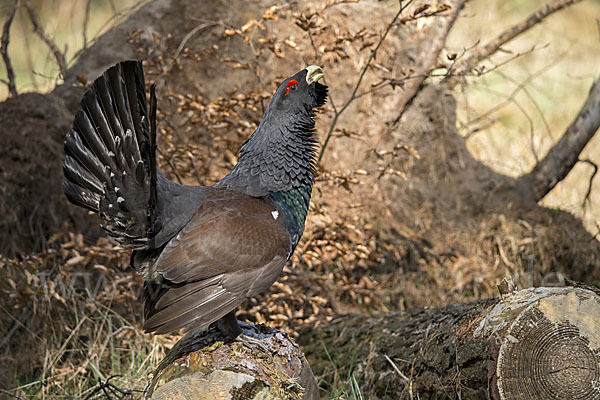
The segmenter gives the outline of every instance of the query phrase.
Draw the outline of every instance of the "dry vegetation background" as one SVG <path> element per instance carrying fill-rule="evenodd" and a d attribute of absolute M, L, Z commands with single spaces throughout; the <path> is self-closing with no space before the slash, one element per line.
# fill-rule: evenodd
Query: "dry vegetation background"
<path fill-rule="evenodd" d="M 512 176 L 517 176 L 531 169 L 537 159 L 541 158 L 569 124 L 579 108 L 597 74 L 600 63 L 600 31 L 598 20 L 600 13 L 600 0 L 591 0 L 562 11 L 550 20 L 513 40 L 507 50 L 513 53 L 527 53 L 535 46 L 536 50 L 497 69 L 495 73 L 469 79 L 468 84 L 457 91 L 459 133 L 468 137 L 467 144 L 474 156 L 499 172 Z M 85 44 L 89 45 L 98 36 L 121 21 L 142 3 L 138 0 L 97 0 L 88 2 L 83 0 L 39 0 L 31 2 L 42 20 L 45 29 L 67 55 L 67 63 L 72 64 Z M 518 22 L 525 15 L 535 10 L 540 2 L 515 0 L 503 1 L 471 1 L 455 24 L 448 38 L 447 51 L 458 53 Z M 50 51 L 37 36 L 31 34 L 31 24 L 22 12 L 18 12 L 12 29 L 11 48 L 23 50 L 11 54 L 17 85 L 21 92 L 30 91 L 45 92 L 52 89 L 59 80 L 58 67 Z M 583 219 L 588 230 L 597 234 L 600 217 L 600 191 L 593 192 L 588 203 L 582 203 L 588 188 L 583 182 L 589 180 L 593 169 L 590 165 L 580 164 L 544 199 L 542 204 L 566 210 Z M 581 158 L 599 160 L 600 148 L 596 137 L 588 145 Z M 0 5 L 0 15 L 7 16 L 12 1 L 4 0 Z M 497 65 L 503 57 L 502 53 L 491 58 L 488 66 Z M 8 92 L 6 85 L 0 85 L 0 100 L 6 99 Z M 89 17 L 86 23 L 86 9 L 89 3 Z M 6 80 L 5 70 L 0 76 Z M 85 36 L 82 30 L 87 25 Z"/>
<path fill-rule="evenodd" d="M 565 10 L 548 21 L 518 37 L 507 49 L 514 54 L 527 52 L 536 47 L 532 53 L 505 65 L 494 73 L 469 80 L 469 85 L 457 93 L 459 132 L 468 138 L 467 145 L 475 157 L 499 172 L 512 176 L 517 176 L 529 171 L 558 139 L 579 109 L 593 81 L 597 78 L 600 64 L 600 1 L 587 1 Z M 448 47 L 457 52 L 482 37 L 501 31 L 505 27 L 516 23 L 525 15 L 541 4 L 534 1 L 492 1 L 470 3 L 450 34 Z M 583 203 L 593 169 L 590 165 L 579 163 L 566 178 L 547 195 L 541 203 L 546 206 L 566 210 L 581 218 L 592 235 L 598 233 L 600 217 L 600 192 L 592 193 L 589 202 Z M 599 137 L 594 137 L 579 158 L 597 160 L 600 156 Z M 492 57 L 491 61 L 497 63 L 504 57 L 500 54 Z"/>
<path fill-rule="evenodd" d="M 471 154 L 493 171 L 515 177 L 527 172 L 552 146 L 575 116 L 600 70 L 600 1 L 588 0 L 560 12 L 510 43 L 484 64 L 489 69 L 510 60 L 492 72 L 464 78 L 454 89 L 457 117 L 454 121 L 454 102 L 441 91 L 431 90 L 416 104 L 421 113 L 407 113 L 404 133 L 387 133 L 380 122 L 393 112 L 393 99 L 403 88 L 386 87 L 354 101 L 336 126 L 319 171 L 305 234 L 282 278 L 265 295 L 248 302 L 239 318 L 276 326 L 293 335 L 348 312 L 383 313 L 411 307 L 436 306 L 496 295 L 496 286 L 505 274 L 512 274 L 521 286 L 548 284 L 560 279 L 560 274 L 592 284 L 599 283 L 596 235 L 600 218 L 600 188 L 593 186 L 588 202 L 584 202 L 593 168 L 581 162 L 541 203 L 555 209 L 549 213 L 523 205 L 525 211 L 448 211 L 432 200 L 423 171 L 438 166 L 435 151 L 427 151 L 427 144 L 409 138 L 416 132 L 438 129 L 461 134 Z M 240 145 L 253 131 L 278 81 L 308 62 L 323 64 L 333 100 L 319 118 L 319 132 L 324 140 L 335 112 L 348 99 L 357 78 L 398 4 L 362 1 L 364 16 L 356 16 L 356 5 L 286 4 L 246 17 L 259 23 L 219 26 L 219 37 L 230 38 L 231 48 L 224 49 L 189 38 L 173 48 L 168 37 L 149 36 L 144 30 L 131 31 L 128 39 L 146 61 L 146 79 L 158 83 L 160 132 L 159 164 L 171 179 L 191 184 L 212 184 L 231 168 Z M 109 239 L 72 231 L 54 233 L 31 252 L 1 257 L 0 348 L 0 389 L 8 396 L 50 398 L 68 396 L 106 396 L 96 384 L 113 376 L 113 397 L 139 397 L 149 374 L 178 336 L 151 337 L 140 332 L 141 305 L 137 299 L 142 281 L 128 269 L 128 254 Z M 135 1 L 77 1 L 41 0 L 31 2 L 46 32 L 66 54 L 67 66 L 74 65 L 80 50 L 107 29 L 124 20 L 141 6 Z M 446 65 L 480 40 L 485 41 L 540 7 L 538 1 L 474 1 L 469 2 L 454 25 L 441 58 Z M 53 55 L 32 31 L 24 11 L 17 12 L 11 34 L 10 51 L 19 92 L 48 92 L 60 83 Z M 392 31 L 365 77 L 364 90 L 375 87 L 382 76 L 410 74 L 403 66 L 390 64 L 406 45 L 416 46 L 409 35 L 427 30 L 437 19 L 420 18 Z M 320 383 L 326 397 L 356 398 L 354 378 L 334 383 L 325 376 Z M 207 59 L 223 68 L 214 75 L 222 86 L 193 82 L 193 68 L 204 69 Z M 581 158 L 600 160 L 597 136 L 588 145 Z M 588 232 L 573 231 L 578 223 L 565 210 L 583 220 Z M 13 2 L 0 2 L 0 15 L 6 16 Z M 247 58 L 223 57 L 237 49 Z M 0 100 L 9 96 L 5 85 L 0 85 Z M 432 2 L 430 10 L 441 9 L 443 2 Z M 311 40 L 302 24 L 310 26 Z M 558 244 L 573 241 L 572 248 Z M 350 13 L 354 25 L 346 24 Z"/>

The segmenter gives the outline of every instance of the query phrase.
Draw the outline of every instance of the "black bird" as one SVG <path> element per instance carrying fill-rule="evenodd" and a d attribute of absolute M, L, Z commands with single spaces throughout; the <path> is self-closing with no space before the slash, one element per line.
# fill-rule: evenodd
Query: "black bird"
<path fill-rule="evenodd" d="M 324 74 L 319 66 L 310 66 L 283 81 L 276 91 L 257 129 L 241 148 L 238 164 L 221 180 L 213 186 L 187 186 L 175 184 L 160 173 L 156 165 L 156 99 L 154 85 L 150 90 L 149 108 L 147 103 L 142 61 L 124 61 L 109 69 L 95 81 L 83 98 L 72 128 L 65 137 L 64 180 L 63 191 L 72 203 L 98 213 L 102 220 L 102 227 L 123 246 L 132 249 L 131 264 L 144 278 L 144 330 L 158 334 L 200 328 L 215 322 L 224 335 L 235 338 L 242 333 L 234 313 L 238 304 L 270 287 L 278 277 L 301 237 L 309 205 L 315 172 L 318 143 L 315 130 L 315 110 L 326 102 L 328 87 L 317 82 Z"/>

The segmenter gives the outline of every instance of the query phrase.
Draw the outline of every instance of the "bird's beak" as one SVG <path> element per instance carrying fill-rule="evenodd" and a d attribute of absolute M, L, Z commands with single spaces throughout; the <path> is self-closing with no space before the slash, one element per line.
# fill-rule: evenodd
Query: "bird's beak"
<path fill-rule="evenodd" d="M 310 85 L 315 82 L 316 82 L 321 78 L 324 76 L 321 67 L 320 67 L 316 65 L 312 65 L 305 68 L 307 70 L 306 79 L 308 85 Z"/>

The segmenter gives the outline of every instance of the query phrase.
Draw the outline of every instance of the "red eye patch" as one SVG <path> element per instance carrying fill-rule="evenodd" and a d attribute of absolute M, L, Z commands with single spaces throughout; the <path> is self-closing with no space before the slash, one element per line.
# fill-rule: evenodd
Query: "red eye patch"
<path fill-rule="evenodd" d="M 289 94 L 290 90 L 294 91 L 297 89 L 298 83 L 296 80 L 291 80 L 287 83 L 286 87 L 286 91 L 284 96 L 286 96 Z"/>

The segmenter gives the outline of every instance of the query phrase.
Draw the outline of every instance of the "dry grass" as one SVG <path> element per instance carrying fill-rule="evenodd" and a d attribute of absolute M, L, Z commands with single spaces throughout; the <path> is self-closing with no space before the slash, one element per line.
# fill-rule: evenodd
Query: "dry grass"
<path fill-rule="evenodd" d="M 145 378 L 147 373 L 153 369 L 164 354 L 165 345 L 173 344 L 168 337 L 152 339 L 140 331 L 138 317 L 139 304 L 137 300 L 141 282 L 127 267 L 128 253 L 104 238 L 96 244 L 85 243 L 81 235 L 59 234 L 53 238 L 46 251 L 20 259 L 0 259 L 0 269 L 5 278 L 0 287 L 3 296 L 2 309 L 3 364 L 2 385 L 13 382 L 9 387 L 19 396 L 35 396 L 41 398 L 62 398 L 70 396 L 87 396 L 98 382 L 114 375 L 123 375 L 112 382 L 127 387 L 137 387 L 133 383 Z"/>
<path fill-rule="evenodd" d="M 376 313 L 416 306 L 432 306 L 496 295 L 495 284 L 507 273 L 513 274 L 521 287 L 541 283 L 555 267 L 547 256 L 547 243 L 559 243 L 569 235 L 548 240 L 525 219 L 515 224 L 499 214 L 473 222 L 473 226 L 447 233 L 423 204 L 411 205 L 411 224 L 402 225 L 373 205 L 363 204 L 378 197 L 375 188 L 378 179 L 364 172 L 320 170 L 304 236 L 282 278 L 265 294 L 249 301 L 239 313 L 241 318 L 278 327 L 293 335 L 304 325 L 314 326 L 328 321 L 334 314 L 352 312 Z M 169 335 L 157 338 L 141 333 L 140 277 L 128 268 L 128 252 L 105 239 L 87 244 L 81 236 L 69 233 L 55 235 L 45 252 L 17 259 L 0 259 L 0 271 L 6 278 L 0 284 L 3 299 L 0 311 L 3 364 L 0 385 L 21 397 L 51 398 L 105 396 L 96 384 L 118 374 L 111 382 L 137 398 L 147 382 L 148 376 L 177 337 Z M 521 91 L 514 97 L 527 103 L 527 115 L 534 118 L 534 141 L 541 155 L 564 129 L 584 98 L 591 76 L 584 74 L 598 65 L 598 59 L 579 49 L 597 48 L 598 42 L 588 42 L 589 32 L 564 43 L 558 33 L 571 32 L 573 16 L 597 15 L 598 3 L 586 3 L 560 16 L 522 39 L 521 48 L 544 42 L 550 32 L 563 47 L 539 50 L 498 70 L 505 75 L 491 74 L 473 80 L 464 88 L 461 116 L 465 132 L 474 126 L 468 122 L 500 102 L 516 85 L 505 78 L 510 75 L 519 83 L 562 53 L 568 43 L 578 43 L 546 73 L 530 81 L 527 87 L 537 96 L 533 102 Z M 252 88 L 211 99 L 185 93 L 159 92 L 159 104 L 175 104 L 175 112 L 190 115 L 185 124 L 175 123 L 172 109 L 160 108 L 160 166 L 176 182 L 211 184 L 234 164 L 238 145 L 255 129 L 269 91 Z M 532 165 L 529 124 L 520 109 L 509 104 L 493 117 L 500 120 L 468 141 L 473 153 L 503 173 L 520 174 Z M 529 11 L 498 0 L 498 10 L 475 1 L 455 30 L 450 45 L 458 48 L 490 33 L 491 19 L 499 29 L 525 15 Z M 583 197 L 568 197 L 581 192 L 581 177 L 570 183 L 571 176 L 554 190 L 547 202 L 566 191 L 560 207 L 568 209 Z M 358 397 L 356 381 L 349 375 L 346 388 L 331 388 L 331 394 L 341 398 Z M 147 65 L 149 78 L 160 80 L 165 61 L 150 57 Z M 28 66 L 26 59 L 14 63 L 17 70 L 41 70 L 44 66 Z M 536 107 L 541 108 L 552 133 L 552 141 L 546 131 Z M 595 221 L 598 198 L 594 197 L 588 211 Z M 35 83 L 40 90 L 49 89 L 56 80 Z M 265 42 L 260 50 L 278 52 L 274 43 Z M 28 48 L 23 36 L 10 45 Z M 339 55 L 334 48 L 326 55 L 337 63 Z M 20 88 L 36 88 L 22 77 Z M 182 57 L 194 60 L 194 54 L 184 51 Z M 577 28 L 590 30 L 588 25 L 577 22 Z M 271 88 L 274 82 L 261 82 L 263 88 Z M 436 237 L 425 237 L 428 232 L 438 232 Z M 54 77 L 51 67 L 43 73 Z M 237 65 L 231 60 L 224 60 L 225 65 Z M 504 94 L 490 97 L 490 91 Z M 32 349 L 17 353 L 13 349 Z"/>

